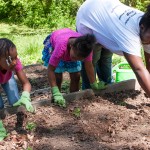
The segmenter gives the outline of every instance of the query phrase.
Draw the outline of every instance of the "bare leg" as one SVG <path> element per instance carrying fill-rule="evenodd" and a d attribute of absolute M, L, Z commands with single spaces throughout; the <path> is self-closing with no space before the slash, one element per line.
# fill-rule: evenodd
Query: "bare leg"
<path fill-rule="evenodd" d="M 70 92 L 80 91 L 79 90 L 79 86 L 80 76 L 80 72 L 76 72 L 74 73 L 70 73 L 70 80 L 71 78 L 70 85 Z"/>
<path fill-rule="evenodd" d="M 61 91 L 62 78 L 62 73 L 55 73 L 56 79 L 56 83 L 60 91 Z"/>

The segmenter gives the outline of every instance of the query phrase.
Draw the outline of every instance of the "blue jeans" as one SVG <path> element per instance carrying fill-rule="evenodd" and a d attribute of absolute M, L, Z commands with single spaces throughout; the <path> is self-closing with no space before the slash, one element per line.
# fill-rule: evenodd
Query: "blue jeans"
<path fill-rule="evenodd" d="M 17 102 L 20 97 L 19 96 L 19 92 L 18 87 L 16 81 L 14 77 L 14 75 L 12 75 L 12 76 L 8 81 L 7 83 L 1 84 L 1 85 L 5 92 L 7 96 L 9 104 L 12 106 L 15 102 Z M 3 101 L 1 94 L 0 96 L 0 109 L 4 108 L 4 104 Z"/>
<path fill-rule="evenodd" d="M 97 72 L 97 74 L 100 81 L 101 80 L 102 80 L 107 83 L 111 83 L 112 81 L 112 57 L 113 53 L 106 49 L 101 47 L 99 44 L 96 44 L 95 48 L 94 46 L 93 55 L 93 64 L 95 72 L 95 77 Z M 82 62 L 82 68 L 81 72 L 82 80 L 82 89 L 84 90 L 86 89 L 90 89 L 91 88 L 89 80 L 87 76 L 86 71 L 84 66 L 84 62 Z"/>

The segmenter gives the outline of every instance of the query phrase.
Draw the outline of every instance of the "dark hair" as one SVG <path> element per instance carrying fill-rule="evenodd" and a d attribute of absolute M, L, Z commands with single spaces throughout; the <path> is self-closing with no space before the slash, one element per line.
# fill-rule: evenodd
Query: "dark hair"
<path fill-rule="evenodd" d="M 81 36 L 77 38 L 76 39 L 72 46 L 73 46 L 76 51 L 77 51 L 79 57 L 80 56 L 86 58 L 91 52 L 93 48 L 94 44 L 96 41 L 95 37 L 93 36 L 95 35 L 87 34 L 82 36 Z"/>
<path fill-rule="evenodd" d="M 9 52 L 11 48 L 15 48 L 16 47 L 14 43 L 10 40 L 6 38 L 0 38 L 0 57 L 6 57 L 8 53 L 9 56 Z"/>
<path fill-rule="evenodd" d="M 149 28 L 150 28 L 150 3 L 147 7 L 147 9 L 145 13 L 142 17 L 139 24 L 141 25 L 142 23 L 146 30 Z"/>

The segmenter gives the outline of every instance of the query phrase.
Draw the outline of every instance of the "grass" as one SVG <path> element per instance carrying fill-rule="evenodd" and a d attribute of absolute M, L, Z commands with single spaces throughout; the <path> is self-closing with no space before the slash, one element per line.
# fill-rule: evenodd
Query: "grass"
<path fill-rule="evenodd" d="M 122 56 L 118 56 L 120 55 L 113 54 L 112 61 L 113 59 L 112 63 L 113 67 L 121 62 L 126 61 L 124 57 Z"/>
<path fill-rule="evenodd" d="M 43 47 L 43 41 L 45 38 L 51 31 L 50 29 L 37 29 L 29 28 L 25 26 L 21 26 L 13 24 L 0 23 L 0 38 L 7 38 L 13 41 L 16 46 L 18 51 L 18 55 L 24 65 L 34 64 L 38 63 L 42 63 L 41 56 L 42 58 L 42 54 L 41 54 Z M 122 61 L 126 60 L 124 58 L 124 57 L 119 56 L 114 54 L 113 57 L 113 66 L 114 66 Z"/>
<path fill-rule="evenodd" d="M 26 65 L 38 63 L 42 63 L 41 56 L 42 56 L 41 54 L 43 47 L 43 41 L 50 31 L 48 30 L 50 29 L 35 29 L 29 28 L 25 26 L 20 26 L 12 24 L 10 24 L 0 23 L 0 38 L 7 38 L 13 41 L 17 48 L 19 58 L 20 58 L 24 66 L 25 65 Z"/>

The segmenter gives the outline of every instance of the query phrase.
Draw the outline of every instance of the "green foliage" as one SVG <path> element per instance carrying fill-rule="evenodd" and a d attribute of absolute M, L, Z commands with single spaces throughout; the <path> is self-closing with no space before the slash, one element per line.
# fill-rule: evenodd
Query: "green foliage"
<path fill-rule="evenodd" d="M 29 28 L 25 26 L 19 26 L 12 24 L 7 24 L 1 23 L 0 26 L 0 39 L 1 37 L 6 38 L 8 38 L 13 41 L 17 48 L 19 58 L 20 58 L 24 66 L 25 65 L 26 65 L 38 63 L 42 63 L 42 59 L 41 61 L 42 55 L 43 45 L 43 41 L 47 35 L 48 35 L 49 31 L 48 29 L 35 29 Z"/>
<path fill-rule="evenodd" d="M 145 11 L 148 4 L 150 4 L 149 0 L 119 0 L 129 6 L 135 7 L 136 8 L 142 11 Z"/>
<path fill-rule="evenodd" d="M 73 110 L 73 115 L 76 117 L 80 117 L 81 113 L 80 107 L 79 109 L 78 107 Z"/>
<path fill-rule="evenodd" d="M 32 122 L 28 122 L 26 126 L 26 129 L 30 131 L 34 130 L 36 128 L 36 124 Z"/>
<path fill-rule="evenodd" d="M 121 106 L 126 106 L 128 104 L 126 102 L 122 101 L 116 103 Z"/>
<path fill-rule="evenodd" d="M 0 19 L 2 20 L 9 21 L 13 23 L 20 23 L 28 26 L 34 28 L 43 27 L 47 27 L 53 30 L 60 28 L 65 27 L 75 28 L 75 20 L 76 14 L 78 9 L 85 0 L 36 0 L 32 1 L 28 0 L 0 0 Z M 146 7 L 149 2 L 149 0 L 121 0 L 121 1 L 130 6 L 132 6 L 144 11 Z"/>
<path fill-rule="evenodd" d="M 41 58 L 41 52 L 43 48 L 43 44 L 42 44 L 44 39 L 47 35 L 49 33 L 56 29 L 67 27 L 69 27 L 73 29 L 75 29 L 75 19 L 76 13 L 78 9 L 85 0 L 33 0 L 35 1 L 27 0 L 0 0 L 0 17 L 1 21 L 7 21 L 8 24 L 3 26 L 3 24 L 0 24 L 0 37 L 5 37 L 10 39 L 16 44 L 18 51 L 19 56 L 24 65 L 37 63 L 42 63 Z M 136 7 L 141 10 L 145 11 L 146 6 L 150 3 L 149 0 L 121 0 L 121 1 L 130 6 Z M 114 65 L 122 61 L 122 57 L 114 55 L 113 64 Z M 19 27 L 15 24 L 20 24 Z M 27 25 L 22 27 L 22 24 Z M 29 28 L 25 27 L 27 26 L 32 28 Z M 43 29 L 38 29 L 41 28 Z"/>
<path fill-rule="evenodd" d="M 12 37 L 11 38 L 13 41 L 17 46 L 18 53 L 19 57 L 24 65 L 30 64 L 41 63 L 42 61 L 41 59 L 42 57 L 43 41 L 46 35 L 44 34 L 45 35 L 40 35 L 36 34 L 38 35 L 28 35 L 26 36 L 20 35 Z"/>
<path fill-rule="evenodd" d="M 3 27 L 0 30 L 0 37 L 3 37 L 8 38 L 13 41 L 17 48 L 19 58 L 20 58 L 24 66 L 25 65 L 26 65 L 38 63 L 42 63 L 41 57 L 42 58 L 43 40 L 44 40 L 48 33 L 42 33 L 42 29 L 37 31 L 32 29 L 32 30 L 26 27 L 25 26 L 23 30 L 22 27 L 14 26 L 15 25 L 8 26 L 10 25 L 4 25 L 0 24 L 0 27 Z M 28 33 L 27 31 L 28 29 Z M 39 32 L 40 30 L 41 32 Z M 20 31 L 20 35 L 19 33 Z M 25 33 L 26 31 L 26 35 Z"/>
<path fill-rule="evenodd" d="M 66 80 L 64 80 L 61 86 L 61 88 L 62 92 L 67 93 L 69 93 L 70 81 Z"/>
<path fill-rule="evenodd" d="M 29 147 L 25 150 L 31 150 L 33 149 Z"/>
<path fill-rule="evenodd" d="M 140 10 L 145 12 L 146 10 L 146 6 L 147 8 L 148 4 L 150 4 L 149 0 L 137 0 L 136 6 L 135 7 Z"/>
<path fill-rule="evenodd" d="M 35 27 L 33 28 L 42 27 L 48 27 L 52 29 L 55 29 L 65 27 L 73 27 L 74 29 L 75 22 L 75 18 L 77 10 L 83 1 L 84 0 L 36 0 L 32 1 L 28 0 L 0 0 L 0 19 L 2 20 L 6 20 L 15 23 L 21 23 L 29 26 L 30 27 Z"/>
<path fill-rule="evenodd" d="M 125 58 L 121 56 L 114 54 L 113 55 L 113 59 L 112 57 L 113 63 L 112 61 L 113 66 L 114 66 L 120 63 L 121 62 L 125 61 Z"/>

